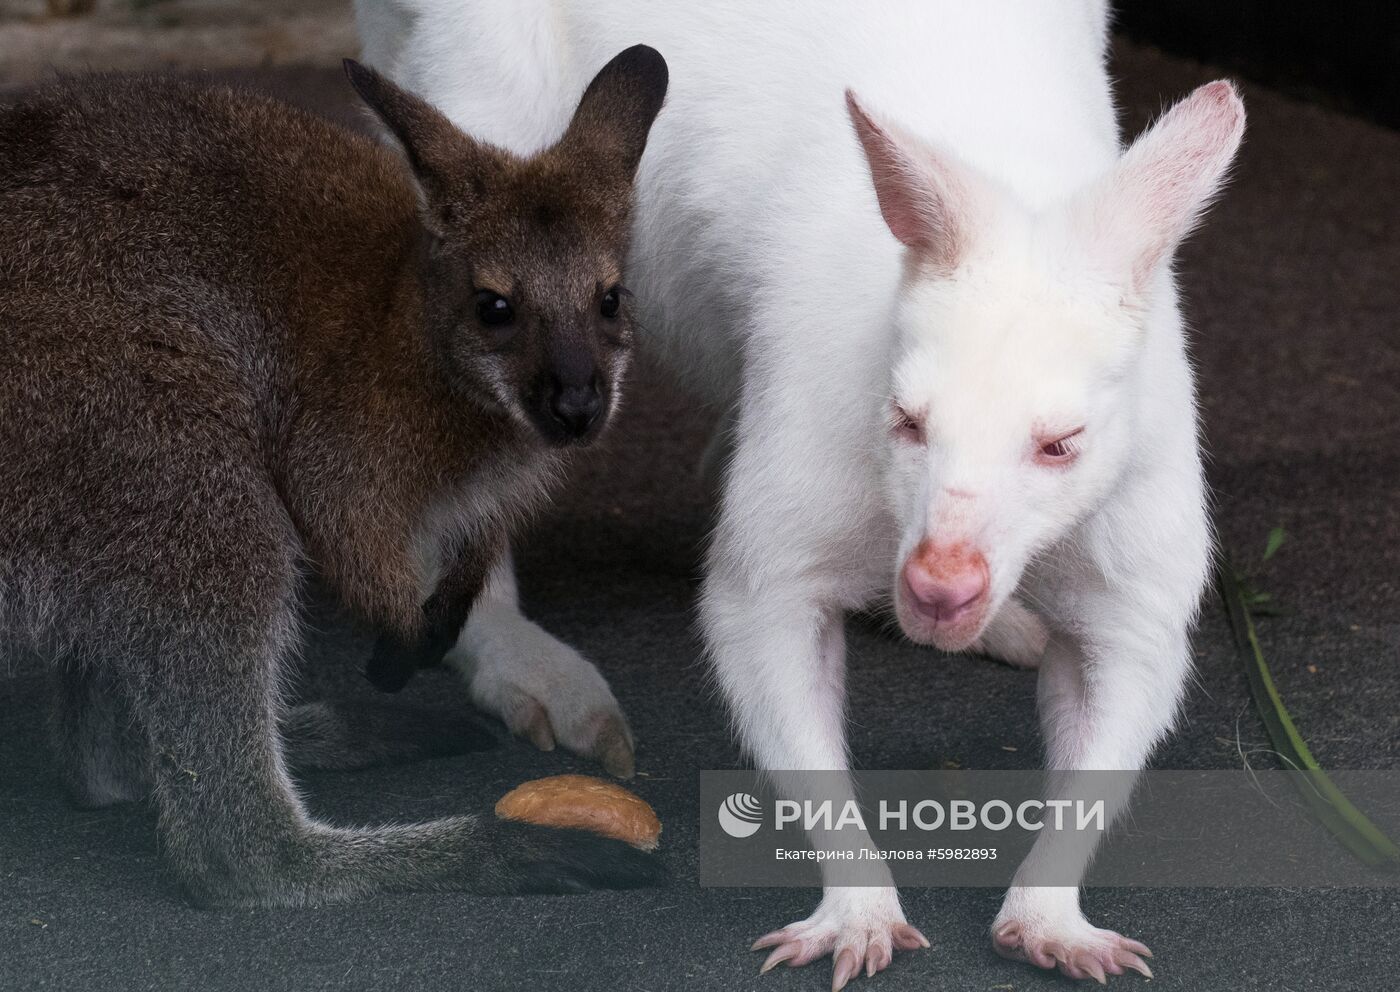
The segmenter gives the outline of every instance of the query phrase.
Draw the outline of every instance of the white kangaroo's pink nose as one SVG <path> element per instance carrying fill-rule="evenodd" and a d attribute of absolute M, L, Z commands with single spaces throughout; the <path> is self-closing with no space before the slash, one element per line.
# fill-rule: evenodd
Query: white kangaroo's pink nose
<path fill-rule="evenodd" d="M 974 611 L 988 590 L 989 580 L 987 565 L 982 554 L 964 545 L 940 546 L 926 540 L 910 555 L 903 570 L 903 578 L 911 604 L 920 613 L 938 623 L 952 623 L 965 617 Z"/>

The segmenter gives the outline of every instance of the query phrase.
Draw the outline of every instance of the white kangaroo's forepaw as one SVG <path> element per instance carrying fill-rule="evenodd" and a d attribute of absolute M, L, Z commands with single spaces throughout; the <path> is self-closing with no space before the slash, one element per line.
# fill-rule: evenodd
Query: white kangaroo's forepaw
<path fill-rule="evenodd" d="M 500 607 L 473 613 L 448 659 L 465 677 L 474 704 L 499 717 L 513 733 L 526 739 L 542 750 L 552 750 L 556 744 L 599 761 L 607 772 L 621 778 L 631 778 L 635 769 L 633 736 L 613 694 L 598 669 L 577 652 L 510 608 Z"/>
<path fill-rule="evenodd" d="M 759 973 L 765 973 L 782 963 L 795 968 L 829 956 L 833 959 L 832 991 L 838 992 L 863 969 L 869 977 L 889 966 L 895 951 L 928 948 L 930 943 L 920 931 L 905 921 L 896 901 L 891 912 L 889 906 L 869 907 L 840 904 L 831 907 L 825 900 L 812 917 L 761 937 L 750 948 L 754 951 L 772 948 Z"/>
<path fill-rule="evenodd" d="M 1015 599 L 1007 601 L 992 620 L 983 634 L 972 646 L 973 651 L 1021 668 L 1032 669 L 1038 668 L 1048 643 L 1049 633 L 1044 623 L 1038 616 Z"/>
<path fill-rule="evenodd" d="M 1044 969 L 1057 969 L 1072 979 L 1091 978 L 1105 985 L 1108 975 L 1121 975 L 1130 969 L 1150 979 L 1154 976 L 1144 958 L 1152 958 L 1152 952 L 1143 944 L 1112 931 L 1095 928 L 1080 915 L 1067 924 L 1040 919 L 999 918 L 992 929 L 993 947 L 1003 957 L 1033 964 Z"/>

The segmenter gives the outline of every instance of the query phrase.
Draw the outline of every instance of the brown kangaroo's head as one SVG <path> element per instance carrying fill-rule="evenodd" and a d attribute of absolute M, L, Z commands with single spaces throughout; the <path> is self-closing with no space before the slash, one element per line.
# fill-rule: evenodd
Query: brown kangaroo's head
<path fill-rule="evenodd" d="M 467 136 L 430 105 L 355 62 L 346 61 L 347 74 L 358 92 L 403 146 L 420 188 L 425 235 L 424 290 L 427 329 L 454 387 L 533 425 L 550 444 L 586 442 L 598 434 L 616 403 L 633 336 L 634 320 L 622 274 L 628 246 L 633 180 L 652 123 L 663 102 L 668 80 L 666 63 L 654 49 L 638 45 L 619 54 L 602 69 L 587 88 L 564 136 L 553 147 L 526 158 Z"/>

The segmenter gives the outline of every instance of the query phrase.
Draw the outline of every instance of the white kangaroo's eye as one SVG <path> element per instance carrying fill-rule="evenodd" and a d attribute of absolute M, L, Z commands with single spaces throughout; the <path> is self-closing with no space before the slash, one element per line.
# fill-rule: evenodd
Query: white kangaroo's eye
<path fill-rule="evenodd" d="M 1084 430 L 1082 427 L 1048 440 L 1040 440 L 1037 455 L 1037 459 L 1045 464 L 1063 465 L 1069 463 L 1079 454 L 1080 448 L 1078 441 Z"/>
<path fill-rule="evenodd" d="M 891 414 L 890 429 L 895 438 L 906 443 L 923 444 L 925 439 L 923 426 L 919 419 L 911 415 L 896 403 L 892 407 Z"/>

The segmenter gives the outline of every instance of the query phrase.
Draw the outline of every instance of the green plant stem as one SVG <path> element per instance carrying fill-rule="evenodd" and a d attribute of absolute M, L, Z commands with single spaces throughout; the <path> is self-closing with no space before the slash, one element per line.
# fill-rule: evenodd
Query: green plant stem
<path fill-rule="evenodd" d="M 1222 553 L 1217 569 L 1216 584 L 1233 633 L 1237 654 L 1245 670 L 1256 705 L 1275 750 L 1283 762 L 1299 774 L 1293 777 L 1300 792 L 1326 827 L 1354 854 L 1369 866 L 1400 871 L 1400 849 L 1358 809 L 1341 792 L 1321 768 L 1299 733 L 1278 692 L 1261 650 L 1240 579 Z"/>

